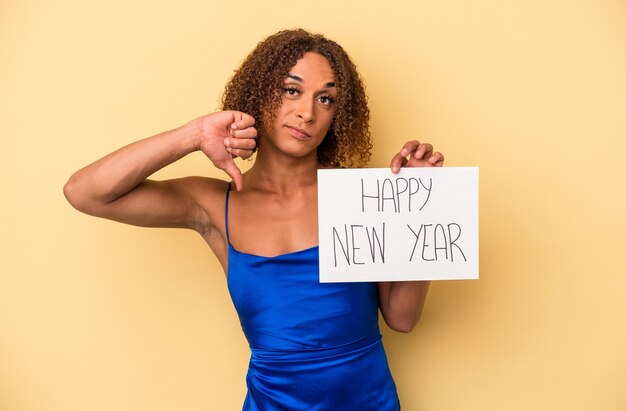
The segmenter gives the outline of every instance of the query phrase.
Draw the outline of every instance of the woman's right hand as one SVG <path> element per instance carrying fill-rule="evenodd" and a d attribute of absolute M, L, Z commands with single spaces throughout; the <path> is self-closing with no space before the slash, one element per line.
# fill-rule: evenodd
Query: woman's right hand
<path fill-rule="evenodd" d="M 78 210 L 92 215 L 141 226 L 203 228 L 211 224 L 206 205 L 206 196 L 213 186 L 218 193 L 224 190 L 221 183 L 214 187 L 211 179 L 189 177 L 160 181 L 150 180 L 149 176 L 194 151 L 202 150 L 214 164 L 232 177 L 238 189 L 242 187 L 242 174 L 233 161 L 233 156 L 249 157 L 256 146 L 255 138 L 257 134 L 252 117 L 244 113 L 232 111 L 214 113 L 195 119 L 180 127 L 135 142 L 116 150 L 75 172 L 64 186 L 64 193 L 69 202 Z"/>
<path fill-rule="evenodd" d="M 234 157 L 248 158 L 252 155 L 256 147 L 257 130 L 254 126 L 255 120 L 251 115 L 237 111 L 222 111 L 206 115 L 197 119 L 199 127 L 199 149 L 212 161 L 215 166 L 228 174 L 234 181 L 237 190 L 242 190 L 243 180 L 241 172 L 234 161 Z"/>

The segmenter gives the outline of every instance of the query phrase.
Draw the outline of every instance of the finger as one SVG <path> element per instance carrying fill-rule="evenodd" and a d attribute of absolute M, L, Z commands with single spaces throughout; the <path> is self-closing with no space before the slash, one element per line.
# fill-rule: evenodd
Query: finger
<path fill-rule="evenodd" d="M 394 174 L 399 172 L 400 168 L 407 163 L 407 156 L 411 155 L 420 145 L 419 141 L 413 140 L 404 144 L 400 152 L 395 155 L 392 159 L 390 166 L 391 170 Z"/>
<path fill-rule="evenodd" d="M 233 128 L 231 127 L 229 134 L 233 137 L 243 139 L 247 139 L 256 138 L 258 133 L 255 127 L 250 126 L 242 129 L 237 128 Z"/>
<path fill-rule="evenodd" d="M 416 140 L 412 140 L 404 144 L 404 145 L 399 154 L 400 154 L 404 157 L 408 155 L 416 150 L 420 144 L 420 142 Z"/>
<path fill-rule="evenodd" d="M 227 149 L 229 153 L 235 157 L 239 157 L 243 159 L 246 159 L 252 156 L 254 152 L 254 150 L 242 149 Z"/>
<path fill-rule="evenodd" d="M 433 146 L 430 144 L 420 144 L 417 149 L 413 155 L 414 158 L 419 160 L 422 159 L 428 159 L 430 156 L 433 150 Z"/>
<path fill-rule="evenodd" d="M 241 130 L 253 126 L 255 123 L 255 118 L 250 115 L 246 113 L 240 112 L 236 111 L 238 112 L 234 112 L 234 121 L 231 125 L 231 129 L 237 129 Z"/>
<path fill-rule="evenodd" d="M 402 155 L 402 150 L 401 152 L 396 154 L 392 159 L 390 165 L 390 166 L 392 173 L 397 174 L 402 166 L 407 162 L 406 156 Z"/>
<path fill-rule="evenodd" d="M 256 146 L 256 140 L 252 138 L 241 139 L 228 137 L 224 139 L 224 144 L 227 148 L 234 149 L 253 150 Z"/>
<path fill-rule="evenodd" d="M 443 166 L 444 161 L 444 157 L 440 152 L 436 152 L 432 154 L 428 160 L 431 164 L 437 167 L 439 167 Z"/>

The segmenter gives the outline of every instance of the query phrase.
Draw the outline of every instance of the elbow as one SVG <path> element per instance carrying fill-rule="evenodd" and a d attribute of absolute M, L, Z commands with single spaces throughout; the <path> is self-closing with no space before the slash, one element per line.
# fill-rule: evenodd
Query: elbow
<path fill-rule="evenodd" d="M 379 304 L 381 312 L 386 323 L 392 330 L 403 333 L 409 333 L 414 329 L 419 321 L 421 316 L 430 282 L 428 281 L 407 281 L 409 282 L 387 283 L 381 283 L 379 286 Z"/>
<path fill-rule="evenodd" d="M 73 179 L 73 177 L 71 177 L 65 184 L 63 187 L 63 193 L 66 199 L 73 207 L 77 208 L 77 204 L 78 202 L 77 200 L 78 196 L 77 191 L 76 184 Z"/>
<path fill-rule="evenodd" d="M 68 202 L 77 210 L 85 213 L 89 213 L 89 208 L 88 201 L 86 201 L 80 182 L 76 178 L 74 174 L 65 184 L 63 188 L 63 193 Z"/>
<path fill-rule="evenodd" d="M 414 328 L 416 324 L 411 324 L 407 323 L 405 324 L 401 324 L 390 326 L 390 328 L 397 332 L 407 334 L 411 332 Z"/>
<path fill-rule="evenodd" d="M 389 327 L 393 330 L 397 332 L 404 333 L 410 333 L 415 327 L 419 321 L 421 312 L 419 314 L 411 316 L 403 316 L 396 318 L 385 319 L 385 321 Z"/>

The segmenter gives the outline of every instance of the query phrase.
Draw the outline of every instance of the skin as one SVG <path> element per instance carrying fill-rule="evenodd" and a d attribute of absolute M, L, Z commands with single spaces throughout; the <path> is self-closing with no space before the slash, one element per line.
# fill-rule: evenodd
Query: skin
<path fill-rule="evenodd" d="M 290 71 L 284 83 L 281 107 L 266 135 L 260 136 L 257 157 L 252 168 L 242 176 L 232 157 L 250 158 L 256 145 L 255 119 L 244 113 L 232 111 L 217 112 L 196 119 L 178 128 L 128 145 L 98 160 L 73 174 L 64 187 L 64 195 L 75 208 L 88 214 L 139 226 L 188 228 L 197 231 L 214 251 L 226 274 L 228 269 L 227 252 L 228 248 L 224 220 L 224 204 L 228 183 L 222 180 L 202 177 L 190 177 L 161 181 L 148 180 L 148 176 L 194 151 L 202 151 L 216 167 L 226 172 L 233 180 L 235 190 L 231 192 L 229 211 L 229 232 L 232 246 L 241 252 L 265 256 L 275 256 L 317 246 L 317 169 L 322 167 L 317 160 L 316 149 L 322 141 L 332 121 L 336 94 L 333 71 L 324 56 L 307 52 Z M 411 331 L 419 319 L 430 282 L 416 282 L 391 282 L 378 284 L 380 309 L 387 324 L 394 330 L 405 332 Z M 411 140 L 391 160 L 390 167 L 395 174 L 402 167 L 442 166 L 445 158 L 430 145 Z"/>

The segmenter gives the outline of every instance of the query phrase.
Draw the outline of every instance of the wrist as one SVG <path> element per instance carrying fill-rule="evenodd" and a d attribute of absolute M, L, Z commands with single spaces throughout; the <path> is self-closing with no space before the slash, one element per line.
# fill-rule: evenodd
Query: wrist
<path fill-rule="evenodd" d="M 201 144 L 203 132 L 203 127 L 202 116 L 189 122 L 182 127 L 183 141 L 187 152 L 190 153 L 201 149 Z"/>

